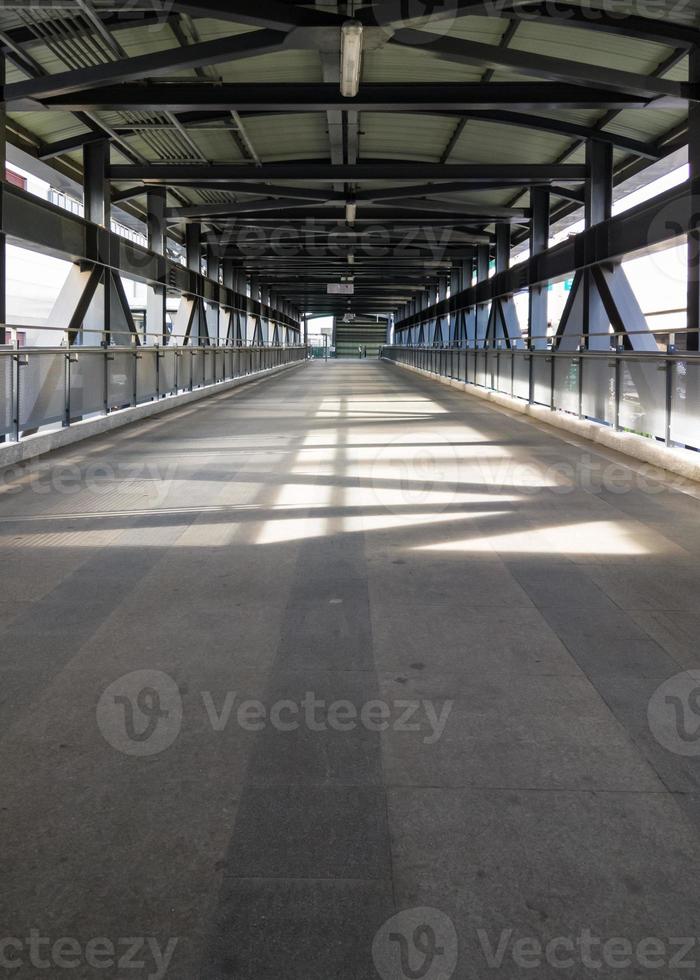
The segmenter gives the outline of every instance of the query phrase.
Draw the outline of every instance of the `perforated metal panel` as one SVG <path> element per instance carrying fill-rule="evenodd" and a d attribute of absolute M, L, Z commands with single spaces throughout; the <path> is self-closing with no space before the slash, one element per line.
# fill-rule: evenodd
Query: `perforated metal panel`
<path fill-rule="evenodd" d="M 64 422 L 66 407 L 66 352 L 23 352 L 20 360 L 19 377 L 19 426 L 21 431 L 34 430 L 44 426 Z"/>
<path fill-rule="evenodd" d="M 125 407 L 134 404 L 134 373 L 135 359 L 133 353 L 123 352 L 110 352 L 108 356 L 108 400 L 110 409 Z"/>
<path fill-rule="evenodd" d="M 487 374 L 487 356 L 485 351 L 478 351 L 475 355 L 476 362 L 475 373 L 476 384 L 483 386 L 488 385 Z"/>
<path fill-rule="evenodd" d="M 204 359 L 201 350 L 199 350 L 193 348 L 184 356 L 190 360 L 190 372 L 191 388 L 201 387 L 203 378 L 204 364 Z"/>
<path fill-rule="evenodd" d="M 582 369 L 583 373 L 583 415 L 588 418 L 606 422 L 610 424 L 614 423 L 615 417 L 615 370 L 607 357 L 586 357 L 583 361 Z"/>
<path fill-rule="evenodd" d="M 700 365 L 683 361 L 674 365 L 671 424 L 671 438 L 674 442 L 700 449 Z"/>
<path fill-rule="evenodd" d="M 69 365 L 70 405 L 70 418 L 76 420 L 90 415 L 104 412 L 105 402 L 105 353 L 101 351 L 72 353 Z"/>
<path fill-rule="evenodd" d="M 515 359 L 513 392 L 515 396 L 524 400 L 529 400 L 530 394 L 530 384 L 529 380 L 530 374 L 530 360 L 529 356 L 523 355 L 517 355 Z"/>
<path fill-rule="evenodd" d="M 551 380 L 552 364 L 551 359 L 542 355 L 533 357 L 533 401 L 538 404 L 549 406 L 551 403 Z"/>
<path fill-rule="evenodd" d="M 512 394 L 512 377 L 513 355 L 509 352 L 501 352 L 499 356 L 498 368 L 498 376 L 497 385 L 498 391 L 508 394 Z"/>
<path fill-rule="evenodd" d="M 178 359 L 177 352 L 173 350 L 167 350 L 161 352 L 159 367 L 160 377 L 160 391 L 161 395 L 174 394 L 177 389 L 177 365 Z"/>
<path fill-rule="evenodd" d="M 157 351 L 141 351 L 135 358 L 136 368 L 136 399 L 139 404 L 157 399 Z"/>
<path fill-rule="evenodd" d="M 213 383 L 215 379 L 215 355 L 213 349 L 204 349 L 202 352 L 202 381 L 204 385 L 209 385 Z"/>
<path fill-rule="evenodd" d="M 228 380 L 234 377 L 233 367 L 234 363 L 234 351 L 230 348 L 224 348 L 220 353 L 222 363 L 223 377 L 224 380 Z"/>
<path fill-rule="evenodd" d="M 580 375 L 578 358 L 557 358 L 555 364 L 555 408 L 578 415 L 579 409 L 579 381 Z"/>
<path fill-rule="evenodd" d="M 13 357 L 8 354 L 2 354 L 0 358 L 0 434 L 9 438 L 14 432 L 14 411 L 13 407 L 14 401 L 14 379 L 15 371 Z"/>
<path fill-rule="evenodd" d="M 650 364 L 636 360 L 622 361 L 619 420 L 621 427 L 640 434 L 665 439 L 666 427 L 666 375 L 663 363 L 656 360 Z"/>

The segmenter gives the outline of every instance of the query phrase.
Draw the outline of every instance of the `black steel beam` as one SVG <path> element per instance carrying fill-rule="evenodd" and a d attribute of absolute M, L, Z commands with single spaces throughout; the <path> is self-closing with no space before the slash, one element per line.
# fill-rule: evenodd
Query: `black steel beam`
<path fill-rule="evenodd" d="M 696 350 L 700 349 L 700 218 L 696 204 L 700 190 L 700 105 L 691 105 L 689 116 L 689 143 L 688 147 L 690 182 L 694 205 L 688 240 L 687 271 L 687 327 L 696 332 L 688 336 L 689 349 Z M 700 82 L 700 49 L 695 49 L 690 56 L 689 74 L 692 82 Z"/>
<path fill-rule="evenodd" d="M 113 165 L 110 170 L 110 178 L 115 181 L 176 182 L 193 181 L 200 185 L 215 185 L 235 180 L 262 182 L 275 179 L 331 182 L 346 181 L 350 182 L 388 180 L 458 180 L 466 184 L 475 184 L 509 180 L 515 185 L 535 184 L 552 181 L 581 181 L 586 179 L 586 168 L 580 165 L 486 164 L 439 164 L 400 160 L 390 161 L 366 161 L 362 164 L 334 166 L 326 162 L 312 160 L 266 164 L 259 166 L 243 164 L 192 165 L 188 164 Z"/>
<path fill-rule="evenodd" d="M 227 183 L 223 189 L 236 194 L 259 195 L 263 193 L 269 198 L 295 199 L 301 202 L 324 202 L 330 200 L 333 196 L 332 192 L 321 189 L 289 187 L 266 184 L 263 188 L 243 182 L 237 183 Z M 196 204 L 172 209 L 168 213 L 168 217 L 184 217 L 198 216 L 205 217 L 217 214 L 223 205 L 218 204 Z M 234 206 L 240 205 L 245 207 L 249 204 L 260 203 L 255 201 L 237 201 L 230 203 Z"/>
<path fill-rule="evenodd" d="M 291 32 L 296 28 L 339 27 L 346 18 L 341 14 L 321 9 L 311 10 L 291 3 L 287 4 L 272 0 L 265 0 L 261 3 L 254 0 L 167 0 L 166 7 L 180 13 L 185 13 L 193 17 L 203 17 L 216 19 L 263 28 L 269 28 Z"/>
<path fill-rule="evenodd" d="M 474 222 L 487 223 L 497 219 L 525 223 L 529 220 L 521 214 L 509 216 L 499 214 L 498 206 L 477 208 L 455 202 L 454 206 L 443 202 L 421 201 L 399 202 L 364 202 L 358 213 L 358 224 L 365 225 L 372 223 L 379 224 L 397 221 L 421 222 L 427 225 L 454 225 Z M 229 223 L 244 214 L 247 223 L 256 224 L 258 219 L 267 223 L 278 219 L 286 221 L 291 211 L 301 211 L 300 218 L 334 224 L 345 221 L 345 203 L 330 202 L 324 207 L 312 207 L 302 202 L 272 201 L 255 202 L 255 206 L 222 204 L 216 216 L 202 215 L 212 221 Z M 169 214 L 168 218 L 175 222 L 183 220 L 182 216 Z M 198 220 L 198 216 L 194 212 L 188 218 Z M 178 212 L 180 208 L 172 208 L 169 212 Z"/>
<path fill-rule="evenodd" d="M 167 1 L 159 10 L 156 2 L 148 3 L 148 9 L 136 10 L 131 7 L 122 6 L 116 11 L 96 12 L 106 29 L 124 29 L 136 27 L 152 28 L 156 27 L 161 29 L 170 24 L 172 18 L 169 12 Z M 3 33 L 3 44 L 10 43 L 15 50 L 19 46 L 27 50 L 35 46 L 40 47 L 43 43 L 42 39 L 27 25 L 8 27 Z M 91 37 L 93 32 L 91 28 L 82 24 L 82 22 L 74 21 L 73 36 L 79 38 Z M 41 0 L 33 0 L 32 8 L 38 11 L 43 8 L 49 12 L 55 11 L 56 6 L 55 0 L 47 0 L 42 5 Z M 25 6 L 18 0 L 16 7 Z"/>
<path fill-rule="evenodd" d="M 30 106 L 34 102 L 36 107 L 46 101 L 89 91 L 99 87 L 135 81 L 173 70 L 190 69 L 206 65 L 225 63 L 279 50 L 283 45 L 287 34 L 278 31 L 263 30 L 202 42 L 185 47 L 179 46 L 91 67 L 62 72 L 6 86 L 6 97 L 9 104 Z M 168 106 L 167 99 L 160 108 Z"/>
<path fill-rule="evenodd" d="M 624 9 L 612 9 L 609 0 L 588 0 L 584 6 L 571 0 L 511 0 L 451 0 L 444 4 L 431 4 L 427 10 L 416 9 L 413 18 L 419 21 L 428 16 L 432 22 L 464 16 L 477 16 L 521 19 L 527 23 L 551 23 L 614 34 L 619 36 L 639 38 L 659 43 L 680 44 L 689 47 L 700 43 L 700 32 L 692 26 L 657 17 L 637 16 Z M 377 25 L 403 33 L 405 21 L 410 23 L 411 15 L 394 0 L 382 0 L 358 11 L 356 15 L 367 25 Z M 681 12 L 690 7 L 690 2 L 681 1 L 678 8 Z"/>
<path fill-rule="evenodd" d="M 299 14 L 292 6 L 270 0 L 261 3 L 254 0 L 169 0 L 168 5 L 174 12 L 187 14 L 193 17 L 205 17 L 258 27 L 287 32 L 299 23 Z"/>
<path fill-rule="evenodd" d="M 582 206 L 585 202 L 585 191 L 582 189 L 567 188 L 552 184 L 550 187 L 551 194 L 576 203 Z"/>
<path fill-rule="evenodd" d="M 642 172 L 648 165 L 645 160 L 634 156 L 626 160 L 615 169 L 614 180 L 616 185 Z M 687 56 L 687 51 L 682 47 L 676 47 L 672 53 L 660 61 L 652 73 L 654 77 L 663 77 L 680 65 Z M 678 139 L 678 127 L 674 127 L 656 143 L 664 153 L 672 153 L 675 147 L 666 145 L 670 138 L 672 142 Z M 576 139 L 566 151 L 559 156 L 555 162 L 565 164 L 586 142 Z M 577 211 L 577 203 L 560 206 L 552 216 L 553 223 Z M 605 113 L 596 124 L 596 129 L 603 129 L 615 120 L 620 114 L 620 110 L 613 110 Z M 519 196 L 508 203 L 518 204 Z M 694 103 L 689 106 L 690 111 Z"/>
<path fill-rule="evenodd" d="M 536 116 L 529 114 L 505 111 L 466 113 L 465 118 L 539 130 L 582 139 L 595 139 L 628 151 L 638 156 L 651 160 L 657 160 L 663 155 L 655 143 L 647 143 L 600 129 L 576 124 L 563 120 Z"/>
<path fill-rule="evenodd" d="M 620 92 L 651 100 L 660 100 L 660 104 L 676 107 L 684 105 L 690 95 L 686 86 L 681 83 L 587 63 L 557 58 L 536 53 L 477 42 L 467 39 L 429 33 L 417 30 L 403 29 L 389 40 L 390 44 L 419 49 L 439 56 L 440 60 L 466 65 L 496 69 L 507 68 L 517 72 L 563 83 L 583 85 Z"/>
<path fill-rule="evenodd" d="M 700 43 L 700 32 L 694 27 L 658 17 L 637 16 L 624 10 L 615 10 L 608 0 L 587 0 L 586 6 L 566 0 L 557 0 L 556 4 L 548 0 L 508 0 L 500 3 L 499 16 L 515 18 L 526 23 L 549 23 L 612 34 L 622 37 L 636 38 L 672 46 L 682 46 L 688 49 Z M 679 11 L 685 6 L 690 10 L 690 4 L 678 4 Z"/>
<path fill-rule="evenodd" d="M 215 113 L 219 110 L 246 112 L 324 112 L 339 108 L 358 111 L 407 112 L 422 111 L 459 114 L 479 109 L 533 110 L 567 108 L 600 109 L 645 108 L 654 97 L 580 85 L 562 84 L 554 86 L 550 82 L 376 83 L 362 84 L 359 95 L 353 98 L 343 98 L 336 83 L 233 83 L 216 85 L 196 82 L 117 84 L 105 81 L 67 89 L 65 94 L 52 96 L 48 85 L 40 87 L 38 95 L 24 88 L 29 82 L 7 87 L 8 108 L 12 111 L 36 108 L 36 98 L 40 99 L 45 108 L 63 111 L 80 109 L 103 110 L 161 110 L 166 107 L 173 112 Z M 256 32 L 242 37 L 263 42 L 272 32 Z M 175 52 L 191 52 L 198 45 L 166 51 L 172 59 Z M 219 61 L 226 45 L 217 40 L 217 48 Z M 141 66 L 141 78 L 154 73 L 145 66 Z M 672 103 L 685 107 L 687 99 L 677 98 Z M 108 75 L 113 66 L 102 66 L 100 71 Z M 78 73 L 69 73 L 75 86 Z"/>
<path fill-rule="evenodd" d="M 2 199 L 2 233 L 14 244 L 76 263 L 84 262 L 109 269 L 141 282 L 157 286 L 164 285 L 183 294 L 190 293 L 209 303 L 217 303 L 225 307 L 246 307 L 259 314 L 263 306 L 201 275 L 192 276 L 187 268 L 104 228 L 92 224 L 81 217 L 49 203 L 13 185 L 4 184 Z M 298 328 L 297 320 L 275 311 L 274 316 L 294 329 Z"/>
<path fill-rule="evenodd" d="M 493 220 L 527 223 L 529 219 L 529 211 L 524 208 L 510 208 L 473 201 L 464 201 L 439 198 L 422 200 L 418 198 L 407 197 L 381 201 L 371 200 L 364 202 L 358 212 L 362 217 L 367 213 L 367 209 L 383 209 L 394 208 L 396 214 L 406 210 L 416 212 L 424 212 L 426 217 L 432 217 L 439 221 L 446 215 L 451 215 L 458 219 L 480 220 L 490 224 Z"/>
<path fill-rule="evenodd" d="M 96 130 L 83 133 L 48 144 L 43 145 L 38 154 L 38 159 L 45 160 L 71 152 L 88 144 L 102 141 L 110 138 L 107 132 Z"/>
<path fill-rule="evenodd" d="M 419 322 L 422 317 L 444 315 L 459 309 L 487 303 L 496 298 L 511 295 L 529 287 L 566 278 L 575 271 L 619 260 L 631 255 L 667 248 L 673 243 L 683 241 L 693 226 L 692 182 L 688 181 L 634 208 L 593 226 L 550 249 L 490 278 L 483 276 L 477 284 L 417 315 L 405 318 L 397 326 L 403 328 Z"/>
<path fill-rule="evenodd" d="M 428 198 L 434 195 L 441 195 L 461 192 L 465 190 L 463 182 L 436 181 L 437 182 L 406 186 L 402 185 L 376 189 L 369 189 L 357 192 L 355 196 L 358 202 L 365 200 L 377 202 L 408 197 L 424 197 Z M 481 184 L 476 187 L 470 188 L 470 192 L 485 190 L 502 189 L 505 185 L 501 182 L 490 182 L 486 184 Z"/>

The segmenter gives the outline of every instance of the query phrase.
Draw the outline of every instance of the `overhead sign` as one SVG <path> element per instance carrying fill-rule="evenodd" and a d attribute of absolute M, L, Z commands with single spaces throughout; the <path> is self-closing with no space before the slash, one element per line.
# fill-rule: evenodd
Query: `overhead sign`
<path fill-rule="evenodd" d="M 354 294 L 354 283 L 327 283 L 327 294 Z"/>

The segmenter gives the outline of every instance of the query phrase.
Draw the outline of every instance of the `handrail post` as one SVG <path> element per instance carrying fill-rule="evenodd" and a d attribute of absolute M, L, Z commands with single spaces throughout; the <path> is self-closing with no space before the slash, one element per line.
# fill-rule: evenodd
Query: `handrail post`
<path fill-rule="evenodd" d="M 66 352 L 64 359 L 64 413 L 63 428 L 70 426 L 70 415 L 71 411 L 70 402 L 70 372 L 71 356 L 70 352 Z"/>
<path fill-rule="evenodd" d="M 20 379 L 20 370 L 22 366 L 26 366 L 29 363 L 27 355 L 22 355 L 18 353 L 14 357 L 16 367 L 15 378 L 14 419 L 13 417 L 15 436 L 15 441 L 20 442 L 20 390 L 21 386 Z"/>
<path fill-rule="evenodd" d="M 134 352 L 134 358 L 133 362 L 134 366 L 133 389 L 133 404 L 135 407 L 138 403 L 138 361 L 141 357 L 141 356 L 136 349 Z"/>
<path fill-rule="evenodd" d="M 579 355 L 578 360 L 579 367 L 578 388 L 578 415 L 579 419 L 583 420 L 583 409 L 584 387 L 584 370 L 585 358 L 581 355 Z"/>
<path fill-rule="evenodd" d="M 621 380 L 622 376 L 621 365 L 621 359 L 619 355 L 619 348 L 615 355 L 614 368 L 615 400 L 614 411 L 614 431 L 620 431 L 620 412 L 621 390 Z"/>
<path fill-rule="evenodd" d="M 666 390 L 665 394 L 666 398 L 665 411 L 665 443 L 668 448 L 672 445 L 671 433 L 673 400 L 673 361 L 667 358 L 666 361 L 666 370 L 665 374 L 666 382 Z"/>
<path fill-rule="evenodd" d="M 109 363 L 110 357 L 107 344 L 103 340 L 104 354 L 104 369 L 103 373 L 104 387 L 104 413 L 105 415 L 109 414 Z"/>
<path fill-rule="evenodd" d="M 550 376 L 550 408 L 553 412 L 555 409 L 555 396 L 556 374 L 556 359 L 553 354 L 549 358 L 551 363 Z"/>

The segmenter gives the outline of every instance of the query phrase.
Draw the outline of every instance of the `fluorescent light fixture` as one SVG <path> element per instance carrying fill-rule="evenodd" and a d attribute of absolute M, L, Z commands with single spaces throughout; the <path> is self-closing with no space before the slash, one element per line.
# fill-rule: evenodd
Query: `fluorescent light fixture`
<path fill-rule="evenodd" d="M 353 226 L 356 220 L 357 209 L 357 205 L 354 199 L 351 199 L 346 202 L 346 209 L 345 219 L 347 224 Z"/>
<path fill-rule="evenodd" d="M 353 265 L 355 260 L 354 253 L 352 252 L 348 252 L 347 257 L 347 261 L 348 265 Z"/>
<path fill-rule="evenodd" d="M 363 25 L 359 21 L 352 19 L 344 22 L 341 28 L 341 60 L 340 89 L 342 96 L 349 98 L 357 96 L 359 90 L 363 35 Z"/>

